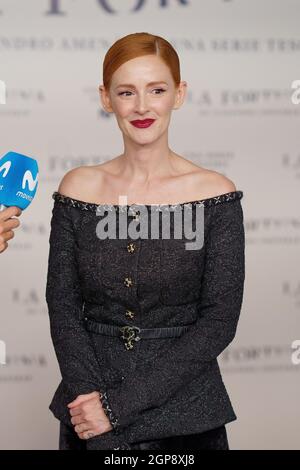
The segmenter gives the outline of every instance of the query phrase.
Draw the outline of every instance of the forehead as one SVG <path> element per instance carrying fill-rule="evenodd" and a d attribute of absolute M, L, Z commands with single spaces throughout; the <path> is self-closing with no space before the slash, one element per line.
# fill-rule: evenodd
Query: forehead
<path fill-rule="evenodd" d="M 172 78 L 169 68 L 159 57 L 152 55 L 147 55 L 131 59 L 120 66 L 114 73 L 112 77 L 112 83 L 116 86 L 127 83 L 144 83 L 146 84 L 154 81 L 169 80 Z"/>

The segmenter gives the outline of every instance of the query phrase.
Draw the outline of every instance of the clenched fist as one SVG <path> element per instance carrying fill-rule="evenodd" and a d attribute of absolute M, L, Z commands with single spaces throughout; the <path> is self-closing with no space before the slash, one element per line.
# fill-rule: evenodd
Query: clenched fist
<path fill-rule="evenodd" d="M 109 431 L 113 429 L 111 424 L 102 407 L 99 395 L 99 392 L 95 391 L 91 393 L 80 395 L 73 401 L 67 405 L 72 416 L 71 421 L 74 426 L 74 429 L 80 439 L 88 439 L 95 436 Z"/>

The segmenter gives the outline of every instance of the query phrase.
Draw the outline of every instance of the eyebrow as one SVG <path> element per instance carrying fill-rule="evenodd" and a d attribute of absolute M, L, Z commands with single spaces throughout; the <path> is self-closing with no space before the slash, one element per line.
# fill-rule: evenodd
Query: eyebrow
<path fill-rule="evenodd" d="M 158 84 L 162 84 L 162 83 L 166 85 L 169 85 L 166 82 L 162 81 L 152 81 L 147 84 L 147 86 L 150 86 Z M 130 87 L 134 88 L 136 87 L 132 84 L 121 84 L 116 87 L 116 88 L 123 87 Z"/>

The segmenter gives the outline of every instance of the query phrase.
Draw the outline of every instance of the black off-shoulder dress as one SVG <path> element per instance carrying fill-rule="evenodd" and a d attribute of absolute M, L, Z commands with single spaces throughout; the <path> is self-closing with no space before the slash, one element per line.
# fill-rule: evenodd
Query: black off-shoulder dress
<path fill-rule="evenodd" d="M 60 449 L 94 450 L 100 449 L 229 449 L 225 424 L 237 419 L 221 376 L 217 358 L 234 338 L 241 310 L 245 275 L 243 210 L 241 205 L 242 191 L 234 191 L 210 198 L 173 205 L 149 205 L 127 206 L 96 204 L 74 199 L 57 192 L 53 193 L 54 205 L 52 213 L 46 294 L 52 339 L 62 377 L 49 407 L 60 423 Z M 113 427 L 112 431 L 84 440 L 79 439 L 73 428 L 67 404 L 78 395 L 100 390 L 103 408 Z M 174 228 L 181 225 L 185 231 L 185 220 L 194 233 L 174 236 Z M 197 249 L 186 249 L 193 235 L 199 236 Z M 127 232 L 120 235 L 119 230 L 125 227 Z M 109 224 L 109 238 L 104 238 Z"/>

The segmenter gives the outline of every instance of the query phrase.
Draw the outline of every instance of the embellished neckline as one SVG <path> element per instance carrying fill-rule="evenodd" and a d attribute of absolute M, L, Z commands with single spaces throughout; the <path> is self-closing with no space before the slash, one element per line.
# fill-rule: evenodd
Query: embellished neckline
<path fill-rule="evenodd" d="M 228 202 L 240 199 L 243 197 L 243 191 L 239 190 L 236 190 L 208 198 L 185 202 L 172 204 L 141 204 L 133 203 L 130 205 L 121 205 L 106 203 L 101 203 L 99 204 L 75 199 L 60 193 L 61 192 L 55 191 L 53 192 L 52 197 L 55 201 L 63 203 L 68 205 L 72 207 L 76 207 L 85 210 L 89 210 L 96 211 L 98 207 L 111 208 L 113 207 L 116 211 L 121 210 L 126 210 L 132 206 L 143 206 L 147 208 L 157 208 L 185 206 L 189 206 L 193 207 L 197 204 L 202 204 L 206 207 L 216 205 L 221 203 Z"/>

